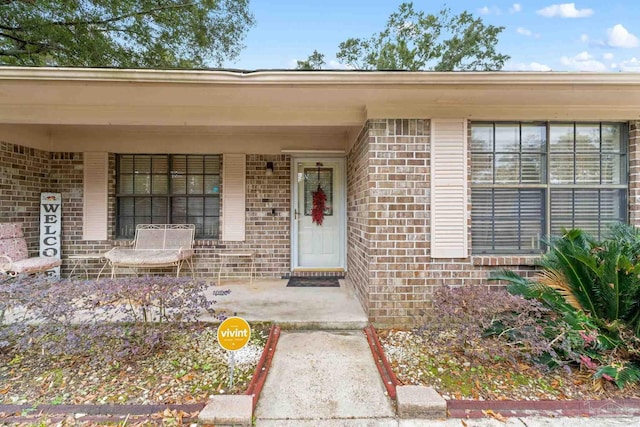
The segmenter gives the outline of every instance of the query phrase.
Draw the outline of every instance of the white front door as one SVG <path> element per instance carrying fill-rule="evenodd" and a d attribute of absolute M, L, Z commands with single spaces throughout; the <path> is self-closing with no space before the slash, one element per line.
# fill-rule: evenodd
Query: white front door
<path fill-rule="evenodd" d="M 344 268 L 344 246 L 345 213 L 344 160 L 339 158 L 318 160 L 304 159 L 294 159 L 293 220 L 292 246 L 293 250 L 293 268 L 301 268 L 334 269 Z M 314 213 L 314 195 L 317 199 L 322 192 L 326 198 L 324 209 L 321 213 L 317 203 Z"/>

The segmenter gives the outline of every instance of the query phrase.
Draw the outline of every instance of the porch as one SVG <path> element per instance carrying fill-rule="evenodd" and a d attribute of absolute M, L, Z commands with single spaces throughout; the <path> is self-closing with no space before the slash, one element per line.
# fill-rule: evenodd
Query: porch
<path fill-rule="evenodd" d="M 210 297 L 217 301 L 215 308 L 217 312 L 240 316 L 250 322 L 273 322 L 284 328 L 299 329 L 353 330 L 364 328 L 368 323 L 367 315 L 351 289 L 340 279 L 340 287 L 286 287 L 288 280 L 282 279 L 267 279 L 261 278 L 252 282 L 247 279 L 225 279 L 214 289 L 231 289 L 230 295 L 218 297 Z M 201 320 L 210 321 L 214 319 L 210 316 L 204 316 Z M 213 286 L 208 292 L 213 291 Z"/>

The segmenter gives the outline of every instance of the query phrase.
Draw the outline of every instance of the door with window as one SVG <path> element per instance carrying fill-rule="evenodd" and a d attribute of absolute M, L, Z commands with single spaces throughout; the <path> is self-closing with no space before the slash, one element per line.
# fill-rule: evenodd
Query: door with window
<path fill-rule="evenodd" d="M 292 251 L 293 269 L 340 269 L 345 267 L 345 238 L 344 233 L 346 220 L 345 216 L 344 159 L 305 159 L 303 160 L 294 160 L 294 175 L 292 208 Z"/>

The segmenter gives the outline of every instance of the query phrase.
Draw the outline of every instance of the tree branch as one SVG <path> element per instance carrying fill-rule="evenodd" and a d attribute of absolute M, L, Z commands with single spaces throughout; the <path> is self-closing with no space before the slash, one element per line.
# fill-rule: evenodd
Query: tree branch
<path fill-rule="evenodd" d="M 12 31 L 16 31 L 21 29 L 18 27 L 11 27 L 4 25 L 0 24 L 0 29 L 5 30 Z"/>
<path fill-rule="evenodd" d="M 12 3 L 18 2 L 27 3 L 35 3 L 35 0 L 0 0 L 0 6 L 8 5 Z"/>
<path fill-rule="evenodd" d="M 173 5 L 161 6 L 132 13 L 118 16 L 107 19 L 86 21 L 55 21 L 51 23 L 51 25 L 60 26 L 93 25 L 101 25 L 119 21 L 133 17 L 146 15 L 165 10 L 182 8 L 196 5 L 196 3 L 186 3 L 178 5 Z"/>
<path fill-rule="evenodd" d="M 0 33 L 0 37 L 4 37 L 12 40 L 16 42 L 22 46 L 34 46 L 42 48 L 46 48 L 50 47 L 50 45 L 46 43 L 35 42 L 20 38 L 11 34 L 4 33 Z"/>

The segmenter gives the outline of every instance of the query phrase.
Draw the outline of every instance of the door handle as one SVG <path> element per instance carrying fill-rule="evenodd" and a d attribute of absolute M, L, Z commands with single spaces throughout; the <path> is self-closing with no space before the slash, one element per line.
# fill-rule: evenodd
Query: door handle
<path fill-rule="evenodd" d="M 298 220 L 298 213 L 297 209 L 294 209 L 294 219 L 297 220 Z"/>

